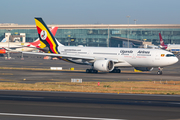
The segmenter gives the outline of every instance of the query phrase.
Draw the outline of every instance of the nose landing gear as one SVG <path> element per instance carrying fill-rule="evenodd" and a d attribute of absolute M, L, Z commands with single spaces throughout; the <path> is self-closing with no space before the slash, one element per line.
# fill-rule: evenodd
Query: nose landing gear
<path fill-rule="evenodd" d="M 157 73 L 158 75 L 162 75 L 162 72 L 163 68 L 159 67 L 157 68 L 159 69 Z"/>

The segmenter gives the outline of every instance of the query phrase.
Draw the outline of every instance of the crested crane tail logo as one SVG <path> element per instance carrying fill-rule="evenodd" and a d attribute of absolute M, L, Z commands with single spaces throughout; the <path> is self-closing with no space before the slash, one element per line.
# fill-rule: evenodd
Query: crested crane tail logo
<path fill-rule="evenodd" d="M 42 30 L 40 34 L 40 36 L 42 40 L 46 40 L 47 36 L 47 32 L 44 30 Z"/>

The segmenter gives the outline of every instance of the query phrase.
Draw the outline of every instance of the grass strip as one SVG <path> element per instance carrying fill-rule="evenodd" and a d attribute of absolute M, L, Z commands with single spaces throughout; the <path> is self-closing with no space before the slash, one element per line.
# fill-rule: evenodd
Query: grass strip
<path fill-rule="evenodd" d="M 123 82 L 119 81 L 121 82 L 100 82 L 100 85 L 98 86 L 97 82 L 86 82 L 80 83 L 60 82 L 42 82 L 30 84 L 22 83 L 2 82 L 0 84 L 0 89 L 3 90 L 18 90 L 37 91 L 57 91 L 76 92 L 81 92 L 100 93 L 118 93 L 116 94 L 123 93 L 142 94 L 154 94 L 173 95 L 180 95 L 180 81 L 132 81 Z"/>

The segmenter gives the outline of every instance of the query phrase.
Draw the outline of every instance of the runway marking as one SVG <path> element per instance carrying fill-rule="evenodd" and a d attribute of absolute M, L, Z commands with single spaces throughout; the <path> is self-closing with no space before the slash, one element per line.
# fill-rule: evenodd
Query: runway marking
<path fill-rule="evenodd" d="M 35 99 L 44 99 L 44 97 L 32 97 L 20 96 L 0 96 L 0 97 L 9 98 L 22 98 Z"/>
<path fill-rule="evenodd" d="M 86 117 L 82 117 L 68 116 L 62 116 L 48 115 L 43 115 L 29 114 L 23 114 L 9 113 L 0 113 L 0 115 L 13 116 L 18 116 L 33 117 L 37 117 L 52 118 L 59 118 L 74 119 L 79 119 L 94 120 L 126 120 L 124 119 L 118 119 L 104 118 L 98 118 Z"/>
<path fill-rule="evenodd" d="M 91 79 L 94 80 L 107 80 L 105 79 Z"/>
<path fill-rule="evenodd" d="M 148 79 L 140 78 L 136 78 L 136 80 L 149 80 L 149 81 L 154 79 Z"/>

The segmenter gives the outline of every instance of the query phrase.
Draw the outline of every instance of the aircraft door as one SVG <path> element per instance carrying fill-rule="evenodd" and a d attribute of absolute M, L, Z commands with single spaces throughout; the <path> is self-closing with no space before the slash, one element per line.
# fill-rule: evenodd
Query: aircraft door
<path fill-rule="evenodd" d="M 157 52 L 155 56 L 155 60 L 160 60 L 160 53 Z"/>

